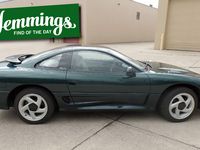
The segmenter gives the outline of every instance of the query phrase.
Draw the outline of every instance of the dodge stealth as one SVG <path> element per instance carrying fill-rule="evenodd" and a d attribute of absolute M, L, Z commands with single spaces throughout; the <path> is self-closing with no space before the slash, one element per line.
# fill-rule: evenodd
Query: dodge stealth
<path fill-rule="evenodd" d="M 112 49 L 104 47 L 68 46 L 40 53 L 35 55 L 31 54 L 18 55 L 7 57 L 4 61 L 0 62 L 0 109 L 7 109 L 14 107 L 18 116 L 25 122 L 33 124 L 44 123 L 52 117 L 56 110 L 79 111 L 91 111 L 122 110 L 131 111 L 142 110 L 157 111 L 167 120 L 175 122 L 181 122 L 189 119 L 198 107 L 200 96 L 200 75 L 185 69 L 171 65 L 155 62 L 143 62 L 132 59 Z"/>

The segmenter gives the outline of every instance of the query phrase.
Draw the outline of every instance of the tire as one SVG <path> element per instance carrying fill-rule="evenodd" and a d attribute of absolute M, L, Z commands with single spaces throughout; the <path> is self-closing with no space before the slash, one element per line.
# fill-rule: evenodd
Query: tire
<path fill-rule="evenodd" d="M 174 88 L 166 92 L 163 96 L 160 103 L 159 108 L 160 114 L 166 119 L 173 122 L 182 122 L 188 120 L 192 115 L 196 109 L 197 108 L 198 98 L 194 91 L 188 88 L 182 87 L 178 87 L 180 88 Z"/>
<path fill-rule="evenodd" d="M 25 122 L 31 124 L 38 124 L 47 122 L 53 115 L 55 110 L 55 102 L 51 95 L 46 91 L 42 89 L 38 88 L 28 88 L 19 92 L 16 97 L 14 103 L 15 110 L 18 116 Z"/>

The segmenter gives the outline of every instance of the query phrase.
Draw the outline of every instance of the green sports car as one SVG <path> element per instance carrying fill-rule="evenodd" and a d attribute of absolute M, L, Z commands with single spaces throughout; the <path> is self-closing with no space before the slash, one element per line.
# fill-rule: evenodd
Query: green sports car
<path fill-rule="evenodd" d="M 115 110 L 125 110 L 129 111 L 136 110 L 158 110 L 162 116 L 168 120 L 175 122 L 179 122 L 184 121 L 190 118 L 195 110 L 198 107 L 200 87 L 200 75 L 190 71 L 174 66 L 162 63 L 154 62 L 143 62 L 132 59 L 116 51 L 103 47 L 66 46 L 68 47 L 59 48 L 33 55 L 31 54 L 10 56 L 0 63 L 0 109 L 8 109 L 14 107 L 18 116 L 24 121 L 28 123 L 36 124 L 45 122 L 50 119 L 56 110 L 80 111 Z"/>

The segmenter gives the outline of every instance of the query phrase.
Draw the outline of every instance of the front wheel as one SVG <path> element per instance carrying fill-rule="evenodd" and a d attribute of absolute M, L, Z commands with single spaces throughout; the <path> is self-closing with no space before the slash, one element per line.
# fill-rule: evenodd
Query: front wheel
<path fill-rule="evenodd" d="M 51 118 L 54 112 L 55 108 L 54 102 L 52 97 L 49 93 L 42 89 L 33 88 L 29 88 L 29 89 L 22 90 L 16 97 L 14 105 L 18 116 L 24 121 L 31 124 L 37 124 L 46 122 L 47 120 Z"/>
<path fill-rule="evenodd" d="M 195 110 L 197 106 L 197 100 L 198 100 L 197 96 L 191 89 L 187 88 L 180 87 L 180 88 L 170 90 L 164 95 L 159 108 L 161 115 L 168 120 L 175 122 L 182 122 L 190 118 Z"/>

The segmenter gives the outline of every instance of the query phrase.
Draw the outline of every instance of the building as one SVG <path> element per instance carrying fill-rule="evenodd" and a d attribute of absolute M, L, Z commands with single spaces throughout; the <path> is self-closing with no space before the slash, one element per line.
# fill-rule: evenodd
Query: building
<path fill-rule="evenodd" d="M 165 49 L 184 50 L 195 50 L 199 51 L 200 49 L 200 16 L 199 18 L 200 10 L 200 1 L 198 0 L 160 0 L 159 8 L 158 13 L 158 18 L 156 35 L 155 42 L 155 48 L 158 49 Z"/>
<path fill-rule="evenodd" d="M 114 43 L 121 42 L 119 43 L 128 42 L 139 42 L 154 41 L 155 33 L 155 28 L 157 13 L 157 9 L 135 2 L 132 0 L 71 0 L 57 0 L 59 1 L 51 0 L 44 0 L 46 1 L 38 0 L 9 0 L 6 2 L 0 3 L 0 8 L 6 8 L 25 7 L 34 6 L 55 5 L 64 4 L 79 3 L 81 8 L 81 39 L 65 39 L 53 40 L 54 42 L 59 43 L 70 43 L 91 44 L 110 43 Z M 13 44 L 19 44 L 23 43 L 24 46 L 27 43 L 31 44 L 32 43 L 43 42 L 47 43 L 48 42 L 52 42 L 52 38 L 48 40 L 32 41 L 19 41 L 11 42 L 13 41 L 5 42 L 1 42 L 1 44 L 8 44 L 9 47 Z"/>

